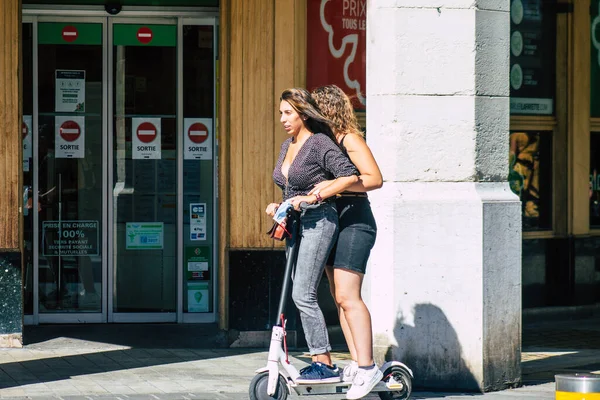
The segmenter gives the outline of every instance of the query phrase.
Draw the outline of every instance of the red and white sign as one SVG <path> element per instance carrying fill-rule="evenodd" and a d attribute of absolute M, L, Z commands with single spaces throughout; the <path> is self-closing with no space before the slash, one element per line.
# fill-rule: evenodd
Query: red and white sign
<path fill-rule="evenodd" d="M 78 123 L 72 120 L 68 120 L 61 124 L 59 131 L 60 136 L 67 142 L 72 142 L 78 139 L 81 133 L 80 127 Z"/>
<path fill-rule="evenodd" d="M 161 118 L 132 118 L 132 132 L 135 132 L 132 136 L 132 159 L 161 159 Z"/>
<path fill-rule="evenodd" d="M 184 118 L 184 132 L 186 132 L 185 136 L 184 145 L 185 146 L 184 159 L 193 160 L 212 160 L 212 149 L 213 145 L 212 134 L 213 120 L 206 118 Z"/>
<path fill-rule="evenodd" d="M 32 115 L 23 115 L 22 130 L 23 152 L 23 172 L 29 172 L 32 159 L 32 137 L 31 133 L 32 121 Z"/>
<path fill-rule="evenodd" d="M 364 110 L 366 103 L 366 0 L 307 0 L 307 19 L 309 26 L 307 33 L 307 48 L 311 54 L 307 62 L 307 87 L 310 91 L 319 86 L 334 84 L 340 87 L 351 98 L 356 109 Z"/>
<path fill-rule="evenodd" d="M 55 158 L 85 158 L 85 152 L 84 117 L 80 116 L 57 116 L 55 119 Z"/>
<path fill-rule="evenodd" d="M 151 42 L 153 38 L 153 33 L 151 29 L 147 27 L 141 27 L 137 32 L 136 36 L 138 41 L 143 44 L 147 44 Z"/>
<path fill-rule="evenodd" d="M 66 26 L 62 29 L 62 38 L 67 42 L 73 42 L 77 39 L 78 35 L 78 31 L 77 31 L 76 27 L 70 25 Z"/>

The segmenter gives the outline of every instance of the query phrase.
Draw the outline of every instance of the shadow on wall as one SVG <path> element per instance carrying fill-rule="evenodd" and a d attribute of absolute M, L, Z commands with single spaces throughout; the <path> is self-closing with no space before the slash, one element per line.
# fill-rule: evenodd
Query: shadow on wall
<path fill-rule="evenodd" d="M 390 346 L 386 353 L 386 360 L 398 360 L 404 363 L 412 369 L 414 375 L 413 388 L 422 389 L 442 389 L 446 391 L 474 391 L 481 392 L 480 386 L 463 359 L 462 349 L 455 331 L 443 312 L 439 307 L 431 304 L 417 304 L 414 309 L 414 326 L 407 324 L 405 318 L 400 315 L 394 328 L 394 336 L 399 346 Z"/>

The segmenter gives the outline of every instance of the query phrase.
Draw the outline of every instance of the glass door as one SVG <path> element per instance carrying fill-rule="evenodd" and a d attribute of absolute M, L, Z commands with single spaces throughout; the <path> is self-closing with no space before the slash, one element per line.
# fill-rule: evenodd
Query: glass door
<path fill-rule="evenodd" d="M 182 245 L 181 252 L 183 272 L 181 281 L 183 322 L 214 321 L 216 298 L 216 226 L 216 143 L 215 138 L 216 92 L 215 88 L 216 76 L 215 48 L 216 42 L 214 19 L 184 19 L 181 23 L 182 51 L 181 72 L 182 134 L 181 146 L 183 155 L 181 185 L 183 194 L 182 203 Z"/>
<path fill-rule="evenodd" d="M 105 320 L 103 284 L 105 280 L 104 219 L 106 205 L 104 199 L 106 153 L 104 140 L 106 136 L 105 109 L 106 76 L 104 44 L 106 20 L 90 18 L 68 19 L 40 19 L 37 25 L 37 83 L 34 89 L 37 101 L 37 112 L 35 124 L 37 132 L 35 172 L 37 209 L 32 206 L 31 211 L 38 213 L 37 274 L 38 287 L 35 293 L 39 309 L 39 322 L 99 322 Z"/>
<path fill-rule="evenodd" d="M 109 305 L 109 322 L 175 322 L 177 318 L 177 78 L 177 19 L 133 20 L 115 18 L 109 24 L 111 48 L 110 53 L 111 107 L 112 189 L 111 247 L 112 260 Z"/>
<path fill-rule="evenodd" d="M 198 13 L 172 12 L 169 16 L 135 17 L 44 16 L 29 12 L 23 20 L 24 119 L 23 124 L 23 155 L 25 271 L 24 285 L 25 323 L 180 322 L 214 322 L 216 318 L 217 290 L 216 180 L 217 175 L 216 106 L 216 15 L 199 18 Z"/>

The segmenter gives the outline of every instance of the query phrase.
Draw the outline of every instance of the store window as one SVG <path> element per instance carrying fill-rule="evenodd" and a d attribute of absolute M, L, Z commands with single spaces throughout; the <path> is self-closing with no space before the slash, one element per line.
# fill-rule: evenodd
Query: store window
<path fill-rule="evenodd" d="M 520 197 L 522 203 L 523 229 L 527 231 L 548 230 L 552 229 L 552 132 L 528 131 L 514 131 L 510 133 L 509 180 L 512 191 Z"/>
<path fill-rule="evenodd" d="M 510 110 L 512 115 L 553 115 L 555 111 L 555 88 L 556 20 L 555 1 L 541 0 L 513 0 L 511 4 L 510 79 Z"/>

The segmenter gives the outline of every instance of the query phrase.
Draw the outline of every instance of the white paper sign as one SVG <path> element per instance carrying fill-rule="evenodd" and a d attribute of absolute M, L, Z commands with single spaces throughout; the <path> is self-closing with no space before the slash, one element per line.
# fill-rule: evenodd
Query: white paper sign
<path fill-rule="evenodd" d="M 55 158 L 84 158 L 85 154 L 85 120 L 83 116 L 55 116 Z"/>
<path fill-rule="evenodd" d="M 23 115 L 22 131 L 23 151 L 23 172 L 29 172 L 33 154 L 32 149 L 32 115 Z"/>
<path fill-rule="evenodd" d="M 132 159 L 161 159 L 161 118 L 132 118 Z"/>
<path fill-rule="evenodd" d="M 206 240 L 206 203 L 190 203 L 190 240 L 193 241 L 202 240 Z"/>
<path fill-rule="evenodd" d="M 188 300 L 188 312 L 209 312 L 209 288 L 208 283 L 198 282 L 188 282 L 187 285 L 188 290 L 187 294 Z"/>
<path fill-rule="evenodd" d="M 185 146 L 184 159 L 207 160 L 212 160 L 213 135 L 212 131 L 213 121 L 212 119 L 204 118 L 184 118 L 184 144 Z"/>
<path fill-rule="evenodd" d="M 152 222 L 144 223 L 126 222 L 126 250 L 133 250 L 163 249 L 164 237 L 164 224 L 161 222 Z"/>
<path fill-rule="evenodd" d="M 55 89 L 55 112 L 85 112 L 85 70 L 56 70 L 55 75 L 56 84 Z"/>

